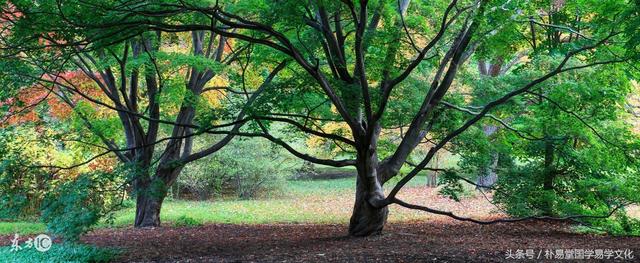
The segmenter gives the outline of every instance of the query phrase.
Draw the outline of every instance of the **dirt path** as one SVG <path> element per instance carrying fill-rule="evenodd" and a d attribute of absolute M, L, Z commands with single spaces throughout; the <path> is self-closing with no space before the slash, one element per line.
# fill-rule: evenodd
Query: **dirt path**
<path fill-rule="evenodd" d="M 565 225 L 539 222 L 483 226 L 458 222 L 433 221 L 426 223 L 415 223 L 389 224 L 383 235 L 366 238 L 350 238 L 345 236 L 346 225 L 223 225 L 219 224 L 188 228 L 124 229 L 104 229 L 95 231 L 82 238 L 83 242 L 100 246 L 119 247 L 125 251 L 119 261 L 184 262 L 423 262 L 427 261 L 450 262 L 518 262 L 523 260 L 506 260 L 506 251 L 511 250 L 515 254 L 518 249 L 534 249 L 536 256 L 542 250 L 541 258 L 544 258 L 544 249 L 594 249 L 631 250 L 635 258 L 626 262 L 640 261 L 640 237 L 616 237 L 572 234 Z M 593 259 L 587 262 L 598 262 Z"/>

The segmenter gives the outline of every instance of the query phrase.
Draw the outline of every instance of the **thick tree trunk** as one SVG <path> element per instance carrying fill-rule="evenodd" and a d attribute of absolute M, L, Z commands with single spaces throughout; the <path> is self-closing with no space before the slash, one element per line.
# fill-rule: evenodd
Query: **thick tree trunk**
<path fill-rule="evenodd" d="M 161 169 L 156 171 L 155 176 L 150 179 L 138 181 L 135 186 L 135 191 L 137 196 L 136 201 L 136 212 L 134 224 L 135 227 L 156 227 L 160 226 L 160 215 L 163 202 L 167 195 L 169 189 L 174 181 L 172 180 L 166 180 L 167 176 L 173 176 L 179 174 L 180 169 Z"/>
<path fill-rule="evenodd" d="M 383 188 L 377 173 L 378 164 L 375 150 L 370 150 L 359 153 L 357 159 L 358 163 L 357 165 L 358 175 L 356 183 L 355 203 L 350 221 L 349 232 L 350 236 L 367 236 L 380 234 L 386 222 L 388 215 L 388 209 L 386 206 L 382 207 L 374 207 L 369 201 L 373 199 L 380 200 L 384 198 Z"/>
<path fill-rule="evenodd" d="M 168 191 L 182 170 L 183 166 L 171 166 L 180 156 L 182 151 L 186 155 L 190 154 L 191 148 L 191 144 L 190 140 L 186 140 L 184 149 L 182 149 L 183 139 L 173 139 L 168 144 L 158 165 L 153 176 L 149 178 L 146 173 L 135 182 L 134 187 L 137 196 L 136 215 L 134 225 L 136 227 L 155 227 L 160 226 L 160 214 L 163 201 L 167 195 Z M 182 127 L 174 126 L 173 136 L 177 137 L 185 134 L 189 134 L 191 130 L 186 130 Z M 186 123 L 190 123 L 191 119 L 188 115 L 192 115 L 194 111 L 181 111 L 179 115 L 187 115 L 187 117 L 177 118 L 179 120 L 187 119 Z"/>
<path fill-rule="evenodd" d="M 349 234 L 352 236 L 367 236 L 380 234 L 386 222 L 388 215 L 388 207 L 378 208 L 374 207 L 367 201 L 370 194 L 366 187 L 362 186 L 365 185 L 359 177 L 357 180 L 355 204 L 350 221 L 349 230 Z"/>
<path fill-rule="evenodd" d="M 432 188 L 434 188 L 438 186 L 437 177 L 438 179 L 438 171 L 430 171 L 428 172 L 427 183 L 427 187 Z"/>
<path fill-rule="evenodd" d="M 139 194 L 137 198 L 135 220 L 134 227 L 156 227 L 160 226 L 160 215 L 163 199 L 164 201 L 164 196 L 155 196 L 144 194 Z"/>

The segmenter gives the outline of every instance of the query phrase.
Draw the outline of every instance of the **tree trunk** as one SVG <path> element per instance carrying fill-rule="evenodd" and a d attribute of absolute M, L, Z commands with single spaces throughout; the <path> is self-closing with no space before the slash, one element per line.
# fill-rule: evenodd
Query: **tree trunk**
<path fill-rule="evenodd" d="M 142 180 L 135 184 L 136 202 L 136 213 L 134 223 L 134 227 L 156 227 L 160 226 L 160 215 L 162 204 L 168 192 L 170 185 L 168 185 L 161 179 L 155 177 L 152 179 Z"/>
<path fill-rule="evenodd" d="M 491 187 L 497 180 L 497 170 L 499 158 L 499 154 L 493 150 L 490 152 L 491 158 L 490 163 L 484 167 L 477 179 L 476 184 L 476 189 L 487 188 Z M 492 136 L 498 131 L 500 127 L 495 125 L 483 125 L 483 134 L 491 140 Z"/>
<path fill-rule="evenodd" d="M 499 158 L 499 154 L 495 152 L 491 152 L 491 162 L 484 169 L 478 178 L 476 184 L 476 189 L 486 188 L 490 188 L 496 183 L 497 179 L 497 170 Z"/>
<path fill-rule="evenodd" d="M 140 194 L 137 196 L 136 211 L 134 227 L 156 227 L 160 226 L 160 213 L 162 204 L 164 197 L 155 196 L 144 194 Z"/>
<path fill-rule="evenodd" d="M 358 177 L 356 185 L 356 195 L 354 207 L 350 221 L 349 230 L 349 234 L 352 236 L 367 236 L 380 234 L 386 222 L 388 215 L 388 209 L 386 206 L 382 208 L 375 208 L 367 201 L 369 196 L 369 191 L 364 187 L 365 183 Z"/>
<path fill-rule="evenodd" d="M 543 182 L 543 189 L 547 194 L 551 194 L 555 191 L 554 189 L 555 169 L 553 165 L 554 161 L 554 147 L 553 142 L 548 138 L 545 142 L 545 157 L 544 161 Z M 549 195 L 545 198 L 542 209 L 544 214 L 550 216 L 554 215 L 553 208 L 553 200 L 549 198 L 552 195 Z"/>
<path fill-rule="evenodd" d="M 357 163 L 358 176 L 356 183 L 355 203 L 350 221 L 349 232 L 350 236 L 367 236 L 380 234 L 386 222 L 388 215 L 388 209 L 386 206 L 382 207 L 375 207 L 369 202 L 372 198 L 380 200 L 384 198 L 384 193 L 379 179 L 377 175 L 377 156 L 374 150 L 369 150 L 358 154 Z"/>
<path fill-rule="evenodd" d="M 136 216 L 134 224 L 135 227 L 155 227 L 160 226 L 160 214 L 163 201 L 166 197 L 170 188 L 175 182 L 183 167 L 182 165 L 176 166 L 171 166 L 172 163 L 180 157 L 182 146 L 182 139 L 176 139 L 169 142 L 158 165 L 153 176 L 149 178 L 146 174 L 137 180 L 134 186 L 137 197 L 136 212 Z M 184 150 L 184 154 L 189 154 L 192 149 L 188 142 Z M 175 131 L 179 129 L 174 127 L 173 136 L 179 136 L 183 135 L 182 131 Z M 182 112 L 179 114 L 192 114 Z M 191 123 L 189 119 L 186 123 Z"/>
<path fill-rule="evenodd" d="M 432 168 L 436 169 L 428 172 L 427 183 L 427 187 L 437 187 L 438 185 L 438 180 L 437 182 L 438 176 L 438 171 L 441 157 L 440 159 L 441 153 L 436 152 L 433 158 L 433 163 Z"/>
<path fill-rule="evenodd" d="M 428 172 L 427 183 L 427 187 L 432 188 L 434 188 L 438 186 L 437 184 L 438 172 L 436 171 L 430 171 Z"/>

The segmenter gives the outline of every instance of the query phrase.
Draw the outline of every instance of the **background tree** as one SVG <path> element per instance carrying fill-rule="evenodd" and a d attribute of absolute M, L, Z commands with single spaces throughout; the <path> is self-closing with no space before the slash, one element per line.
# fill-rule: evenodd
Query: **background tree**
<path fill-rule="evenodd" d="M 490 143 L 484 139 L 467 140 L 467 150 L 461 149 L 464 162 L 471 169 L 485 169 L 486 160 L 492 160 L 491 155 L 507 157 L 500 169 L 506 177 L 497 186 L 496 201 L 504 206 L 510 214 L 520 216 L 535 214 L 557 215 L 562 214 L 592 214 L 596 211 L 602 212 L 621 204 L 638 202 L 626 191 L 634 191 L 636 184 L 624 178 L 637 174 L 637 164 L 633 161 L 632 150 L 637 142 L 637 137 L 630 133 L 631 127 L 626 125 L 625 107 L 634 70 L 631 63 L 594 71 L 588 69 L 560 77 L 529 91 L 521 100 L 513 104 L 499 115 L 516 133 L 509 132 L 497 133 L 499 129 L 492 130 L 494 135 Z M 533 53 L 531 66 L 519 67 L 508 76 L 492 81 L 493 86 L 505 90 L 512 89 L 511 83 L 515 83 L 526 74 L 531 74 L 553 63 L 553 54 L 566 52 L 566 45 L 585 37 L 578 29 L 588 30 L 595 25 L 591 20 L 582 20 L 583 12 L 581 5 L 571 4 L 565 5 L 564 1 L 552 1 L 550 7 L 542 6 L 537 7 L 544 15 L 542 24 L 531 19 L 529 47 L 524 47 Z M 487 91 L 485 80 L 480 80 L 477 84 L 479 91 Z M 485 93 L 481 98 L 488 100 L 494 99 L 497 94 Z M 608 157 L 607 163 L 602 163 L 599 155 Z M 567 24 L 571 27 L 552 26 L 552 22 L 556 24 Z M 616 185 L 614 191 L 604 185 Z M 478 149 L 491 149 L 493 154 Z M 621 211 L 617 216 L 624 217 L 625 213 Z M 618 141 L 611 138 L 625 138 Z M 479 73 L 484 74 L 481 66 Z M 597 193 L 595 197 L 588 193 Z"/>

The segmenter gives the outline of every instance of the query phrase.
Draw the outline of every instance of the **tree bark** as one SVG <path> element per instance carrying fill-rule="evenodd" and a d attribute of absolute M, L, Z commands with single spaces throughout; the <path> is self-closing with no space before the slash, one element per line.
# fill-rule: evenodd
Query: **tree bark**
<path fill-rule="evenodd" d="M 491 150 L 490 154 L 491 158 L 490 162 L 484 167 L 480 169 L 482 169 L 477 179 L 476 184 L 476 189 L 484 188 L 488 188 L 492 186 L 497 180 L 497 170 L 499 158 L 499 154 L 495 150 Z M 483 125 L 483 131 L 484 135 L 492 140 L 492 136 L 501 128 L 495 125 Z"/>
<path fill-rule="evenodd" d="M 551 140 L 547 139 L 545 142 L 545 156 L 544 160 L 543 183 L 543 190 L 548 193 L 551 193 L 555 191 L 554 189 L 555 169 L 553 165 L 554 161 L 554 146 Z M 542 209 L 544 214 L 550 216 L 554 215 L 553 208 L 553 200 L 547 198 L 544 200 Z"/>
<path fill-rule="evenodd" d="M 350 221 L 349 230 L 349 234 L 352 236 L 368 236 L 380 234 L 386 222 L 388 215 L 388 209 L 386 206 L 382 208 L 377 208 L 371 205 L 368 201 L 371 193 L 364 182 L 358 176 L 356 184 L 355 202 L 354 207 Z M 381 186 L 379 190 L 382 190 Z"/>
<path fill-rule="evenodd" d="M 485 188 L 489 188 L 494 185 L 497 181 L 497 170 L 499 158 L 499 154 L 496 152 L 491 152 L 491 161 L 484 169 L 478 178 L 476 184 L 477 184 L 476 188 L 478 189 Z"/>
<path fill-rule="evenodd" d="M 178 167 L 168 168 L 164 169 L 160 168 L 156 171 L 154 176 L 146 181 L 142 180 L 135 185 L 135 191 L 137 195 L 136 202 L 136 214 L 134 222 L 134 227 L 157 227 L 161 225 L 160 216 L 162 204 L 168 193 L 168 189 L 174 184 L 176 178 L 182 169 L 182 165 Z"/>
<path fill-rule="evenodd" d="M 140 177 L 134 185 L 134 188 L 136 196 L 136 211 L 134 223 L 134 227 L 156 227 L 160 226 L 160 212 L 163 200 L 166 196 L 167 192 L 164 182 L 157 179 L 152 179 L 147 177 L 146 180 Z"/>
<path fill-rule="evenodd" d="M 362 151 L 358 154 L 357 163 L 357 167 L 358 175 L 356 183 L 355 203 L 350 221 L 349 232 L 350 236 L 368 236 L 380 234 L 386 222 L 388 215 L 388 209 L 386 206 L 382 207 L 375 207 L 369 202 L 372 200 L 380 200 L 384 199 L 384 194 L 381 182 L 377 174 L 378 163 L 377 159 L 377 155 L 374 149 L 376 144 L 374 139 L 372 145 L 368 147 L 368 150 Z"/>
<path fill-rule="evenodd" d="M 438 186 L 437 182 L 438 176 L 439 166 L 441 153 L 436 153 L 433 158 L 433 163 L 432 168 L 436 169 L 428 172 L 427 183 L 427 187 L 434 188 Z"/>
<path fill-rule="evenodd" d="M 135 221 L 134 225 L 136 228 L 147 227 L 156 227 L 160 226 L 160 215 L 163 199 L 164 201 L 164 196 L 154 196 L 147 194 L 139 194 L 137 197 L 136 206 L 136 210 Z"/>

